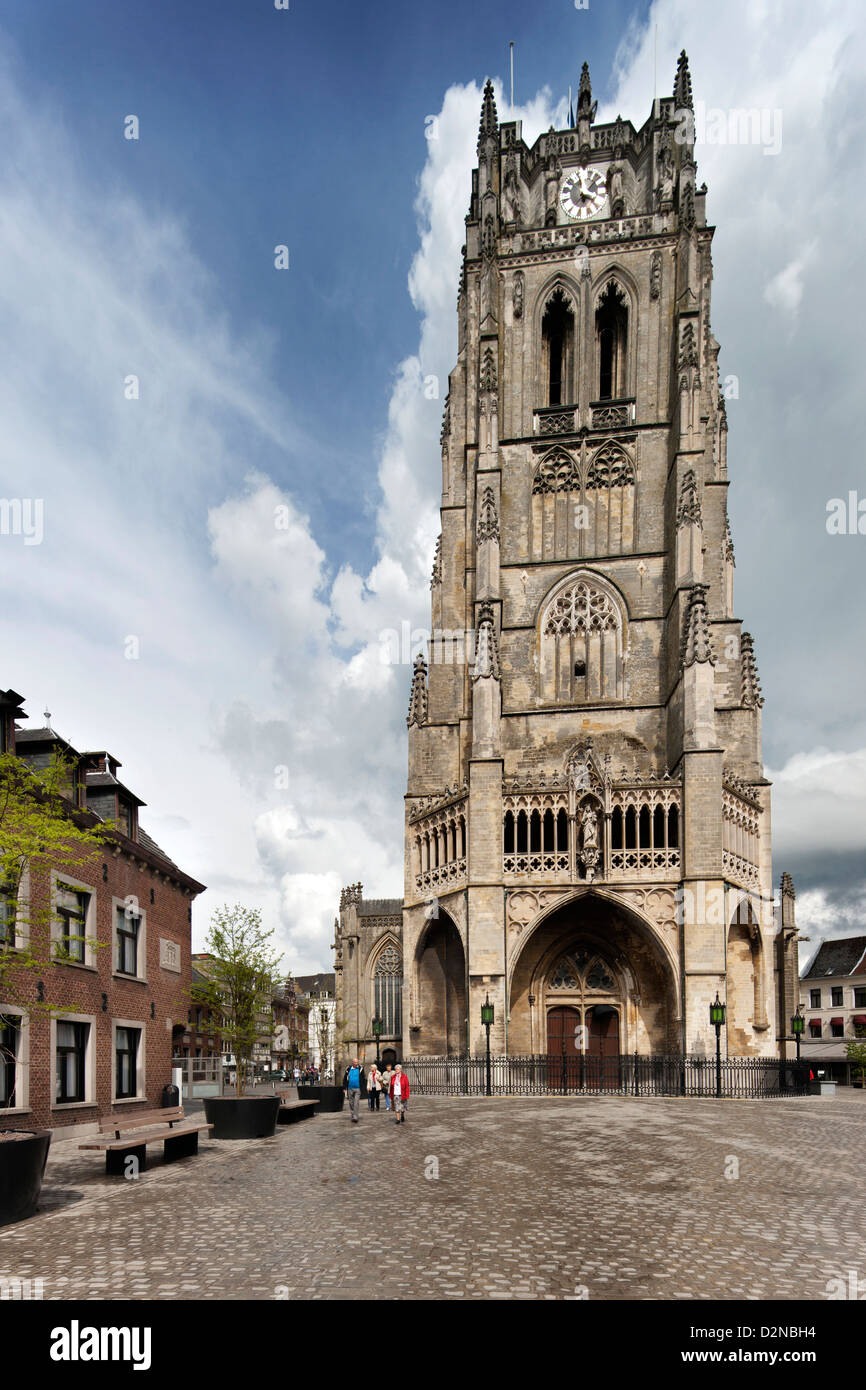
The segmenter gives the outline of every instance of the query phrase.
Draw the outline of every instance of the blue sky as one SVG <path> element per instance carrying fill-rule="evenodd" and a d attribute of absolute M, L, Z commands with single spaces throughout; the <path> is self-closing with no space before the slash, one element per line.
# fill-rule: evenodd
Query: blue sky
<path fill-rule="evenodd" d="M 318 463 L 313 475 L 289 459 L 267 459 L 276 479 L 290 483 L 314 520 L 337 528 L 341 550 L 359 565 L 370 552 L 371 474 L 374 478 L 377 436 L 384 430 L 394 366 L 417 346 L 417 316 L 404 288 L 418 239 L 413 205 L 418 177 L 427 157 L 424 116 L 438 110 L 447 87 L 507 72 L 509 40 L 516 43 L 517 97 L 548 84 L 557 98 L 577 83 L 583 58 L 595 64 L 600 96 L 620 34 L 615 7 L 601 5 L 592 19 L 565 3 L 448 5 L 317 3 L 299 0 L 280 13 L 266 0 L 206 0 L 85 3 L 24 7 L 4 28 L 18 52 L 20 89 L 28 101 L 56 108 L 96 195 L 101 188 L 129 191 L 150 209 L 180 221 L 214 278 L 215 291 L 234 333 L 263 332 L 272 335 L 265 361 L 276 389 L 285 391 L 294 421 L 316 444 Z M 272 246 L 280 241 L 290 245 L 291 273 L 279 278 L 273 274 Z M 141 118 L 141 138 L 135 143 L 120 139 L 122 118 L 131 111 Z M 430 427 L 438 429 L 438 407 L 433 404 Z"/>
<path fill-rule="evenodd" d="M 508 80 L 508 41 L 516 42 L 516 103 L 530 144 L 563 110 L 587 58 L 602 120 L 621 112 L 640 126 L 650 111 L 656 27 L 659 91 L 670 92 L 680 47 L 689 49 L 696 99 L 782 111 L 785 137 L 775 158 L 754 147 L 697 147 L 715 234 L 713 328 L 740 395 L 728 403 L 730 510 L 737 556 L 736 611 L 754 636 L 765 695 L 765 757 L 775 784 L 776 880 L 784 867 L 796 874 L 807 927 L 832 934 L 861 924 L 866 903 L 866 647 L 861 595 L 866 537 L 827 535 L 826 500 L 866 486 L 855 428 L 861 411 L 863 284 L 857 273 L 865 198 L 860 182 L 866 45 L 856 0 L 831 0 L 819 10 L 774 3 L 656 0 L 652 7 L 605 1 L 419 5 L 387 0 L 371 5 L 185 0 L 184 4 L 81 1 L 0 8 L 0 493 L 45 498 L 45 543 L 33 548 L 2 537 L 0 583 L 16 600 L 1 615 L 5 683 L 23 692 L 33 722 L 47 703 L 54 725 L 78 747 L 107 747 L 123 761 L 125 779 L 149 804 L 142 821 L 178 862 L 210 886 L 193 915 L 197 946 L 213 905 L 236 897 L 263 906 L 296 970 L 324 968 L 341 884 L 361 879 L 371 895 L 400 894 L 408 669 L 381 666 L 380 631 L 429 622 L 429 571 L 438 524 L 438 440 L 445 384 L 455 355 L 457 277 L 483 79 Z M 274 270 L 274 245 L 290 247 L 290 271 Z M 140 140 L 123 140 L 126 115 L 140 118 Z M 137 374 L 141 397 L 126 401 L 122 382 Z M 428 400 L 420 385 L 435 373 L 443 388 Z M 428 116 L 439 119 L 439 140 L 424 138 Z M 273 508 L 284 507 L 287 526 L 276 534 Z"/>

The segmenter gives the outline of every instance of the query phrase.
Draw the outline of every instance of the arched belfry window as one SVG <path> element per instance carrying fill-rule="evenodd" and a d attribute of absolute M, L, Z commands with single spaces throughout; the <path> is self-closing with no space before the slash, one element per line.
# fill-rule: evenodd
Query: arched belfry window
<path fill-rule="evenodd" d="M 597 302 L 596 321 L 597 356 L 599 370 L 598 383 L 598 400 L 605 400 L 622 398 L 627 395 L 627 356 L 628 312 L 625 295 L 615 280 L 610 280 Z"/>
<path fill-rule="evenodd" d="M 542 322 L 542 366 L 544 387 L 547 398 L 546 404 L 553 406 L 573 402 L 574 314 L 570 300 L 561 287 L 557 288 L 547 302 Z"/>
<path fill-rule="evenodd" d="M 382 1019 L 382 1036 L 387 1038 L 402 1036 L 402 1013 L 403 967 L 402 956 L 396 945 L 389 942 L 380 953 L 376 962 L 373 979 L 374 987 L 374 1013 Z"/>
<path fill-rule="evenodd" d="M 573 704 L 624 699 L 624 615 L 622 606 L 612 587 L 604 584 L 594 575 L 584 572 L 571 577 L 559 586 L 542 610 L 540 624 L 539 694 L 547 701 Z"/>

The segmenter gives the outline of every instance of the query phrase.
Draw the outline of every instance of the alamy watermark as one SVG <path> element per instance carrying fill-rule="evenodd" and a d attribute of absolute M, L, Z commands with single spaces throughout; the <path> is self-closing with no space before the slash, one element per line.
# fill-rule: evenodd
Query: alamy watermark
<path fill-rule="evenodd" d="M 378 638 L 381 663 L 385 665 L 411 665 L 419 654 L 427 652 L 432 663 L 438 665 L 459 665 L 474 661 L 476 634 L 474 629 L 432 629 L 413 628 L 409 621 L 403 620 L 399 630 L 391 628 L 381 630 Z"/>
<path fill-rule="evenodd" d="M 679 108 L 675 113 L 676 129 L 673 137 L 678 144 L 739 145 L 763 145 L 763 155 L 778 155 L 782 147 L 782 112 L 780 108 L 758 107 L 707 107 L 705 102 L 697 100 L 693 109 Z"/>
<path fill-rule="evenodd" d="M 44 501 L 40 498 L 0 498 L 0 536 L 22 536 L 26 545 L 40 545 L 44 537 Z"/>

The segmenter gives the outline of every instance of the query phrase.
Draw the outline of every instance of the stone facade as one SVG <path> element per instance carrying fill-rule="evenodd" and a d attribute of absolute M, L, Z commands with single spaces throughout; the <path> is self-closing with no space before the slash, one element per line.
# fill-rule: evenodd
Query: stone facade
<path fill-rule="evenodd" d="M 342 1068 L 353 1055 L 368 1063 L 377 1056 L 372 1019 L 381 1016 L 380 1055 L 385 1062 L 399 1060 L 403 1055 L 403 998 L 402 901 L 398 899 L 364 899 L 362 884 L 345 887 L 341 895 L 339 919 L 335 920 L 335 1017 L 334 1044 L 337 1060 L 336 1075 L 341 1078 Z"/>
<path fill-rule="evenodd" d="M 491 1042 L 498 1052 L 543 1054 L 564 1035 L 589 1051 L 713 1051 L 708 1005 L 717 993 L 728 1002 L 727 1045 L 730 1055 L 778 1055 L 797 996 L 796 937 L 791 880 L 773 905 L 769 793 L 761 755 L 761 696 L 753 643 L 733 608 L 734 553 L 727 513 L 727 424 L 710 315 L 712 238 L 690 138 L 691 80 L 682 54 L 671 99 L 662 99 L 639 131 L 628 120 L 596 126 L 587 67 L 582 74 L 575 129 L 542 135 L 529 150 L 517 122 L 499 123 L 491 83 L 485 88 L 458 300 L 458 362 L 451 374 L 442 431 L 441 537 L 433 560 L 431 649 L 416 661 L 411 685 L 402 931 L 386 927 L 403 952 L 403 1055 L 483 1050 L 480 1007 L 487 995 L 496 1007 Z M 359 928 L 343 906 L 335 940 L 348 1018 L 360 987 L 346 988 L 348 932 Z M 356 938 L 361 973 L 386 932 Z"/>

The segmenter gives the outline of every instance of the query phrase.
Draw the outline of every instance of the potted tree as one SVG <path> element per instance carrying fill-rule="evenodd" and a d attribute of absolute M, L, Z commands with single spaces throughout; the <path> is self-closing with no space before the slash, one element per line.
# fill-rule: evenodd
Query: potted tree
<path fill-rule="evenodd" d="M 73 763 L 56 753 L 47 767 L 35 771 L 14 753 L 0 754 L 0 1227 L 34 1214 L 39 1199 L 51 1138 L 51 1130 L 34 1130 L 10 1123 L 20 1111 L 22 1020 L 58 1011 L 50 998 L 50 976 L 55 966 L 70 958 L 70 951 L 82 941 L 96 948 L 99 944 L 84 937 L 67 936 L 65 948 L 51 937 L 52 901 L 47 886 L 48 867 L 71 874 L 88 864 L 110 838 L 110 828 L 85 810 Z"/>
<path fill-rule="evenodd" d="M 272 948 L 273 931 L 263 928 L 260 911 L 237 904 L 217 910 L 212 917 L 205 949 L 210 957 L 198 963 L 207 983 L 196 986 L 196 996 L 212 1010 L 212 1016 L 223 1020 L 218 1029 L 224 1048 L 235 1056 L 235 1096 L 205 1097 L 205 1113 L 215 1138 L 239 1139 L 271 1136 L 275 1131 L 280 1102 L 276 1093 L 247 1097 L 244 1090 L 253 1070 L 253 1056 L 256 1044 L 270 1039 L 273 1033 L 271 999 L 279 979 L 278 968 L 281 958 Z"/>

